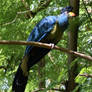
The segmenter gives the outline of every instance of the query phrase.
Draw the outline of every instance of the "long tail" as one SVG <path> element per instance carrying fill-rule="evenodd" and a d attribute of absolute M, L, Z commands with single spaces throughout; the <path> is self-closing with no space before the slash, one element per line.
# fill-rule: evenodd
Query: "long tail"
<path fill-rule="evenodd" d="M 23 72 L 20 66 L 19 67 L 15 76 L 13 83 L 13 87 L 12 88 L 13 92 L 24 92 L 26 84 L 27 84 L 28 76 L 24 76 Z"/>
<path fill-rule="evenodd" d="M 12 88 L 13 92 L 24 92 L 27 82 L 28 78 L 28 71 L 30 70 L 30 66 L 31 67 L 35 64 L 45 55 L 50 51 L 50 49 L 40 48 L 36 48 L 36 47 L 30 51 L 32 52 L 28 54 L 30 55 L 25 55 L 23 59 L 21 64 L 20 64 L 14 79 L 13 83 L 13 87 Z"/>
<path fill-rule="evenodd" d="M 20 64 L 16 73 L 15 76 L 13 83 L 12 90 L 14 92 L 24 92 L 27 82 L 28 78 L 28 65 L 27 64 L 28 60 L 28 56 L 24 56 L 24 57 L 21 64 Z"/>

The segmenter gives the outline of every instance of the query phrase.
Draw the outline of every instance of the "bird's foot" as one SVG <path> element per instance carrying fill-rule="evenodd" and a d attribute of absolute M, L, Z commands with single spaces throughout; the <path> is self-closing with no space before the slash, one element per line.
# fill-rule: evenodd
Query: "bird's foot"
<path fill-rule="evenodd" d="M 55 45 L 56 44 L 50 43 L 51 49 L 53 49 Z"/>

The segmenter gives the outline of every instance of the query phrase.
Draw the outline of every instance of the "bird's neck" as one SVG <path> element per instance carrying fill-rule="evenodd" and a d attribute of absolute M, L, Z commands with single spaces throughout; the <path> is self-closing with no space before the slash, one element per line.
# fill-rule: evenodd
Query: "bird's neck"
<path fill-rule="evenodd" d="M 57 20 L 60 26 L 63 26 L 68 25 L 68 16 L 65 14 L 59 14 L 61 15 L 57 16 Z"/>

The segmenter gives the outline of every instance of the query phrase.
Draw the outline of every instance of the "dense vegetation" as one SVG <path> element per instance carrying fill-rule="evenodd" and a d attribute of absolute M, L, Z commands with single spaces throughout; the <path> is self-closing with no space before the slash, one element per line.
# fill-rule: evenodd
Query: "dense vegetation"
<path fill-rule="evenodd" d="M 32 30 L 37 23 L 39 21 L 46 16 L 52 15 L 56 15 L 60 14 L 61 10 L 61 8 L 66 6 L 70 3 L 66 0 L 40 0 L 0 0 L 0 40 L 21 40 L 25 41 Z M 43 88 L 42 90 L 44 90 L 43 92 L 50 89 L 55 90 L 65 90 L 65 85 L 67 84 L 68 78 L 68 70 L 77 62 L 76 72 L 77 72 L 76 78 L 74 80 L 77 85 L 73 91 L 76 92 L 78 91 L 75 90 L 79 89 L 80 90 L 79 92 L 92 92 L 92 62 L 81 58 L 76 58 L 71 64 L 69 68 L 68 55 L 64 53 L 59 51 L 53 50 L 44 58 L 44 64 L 41 69 L 41 64 L 37 64 L 33 67 L 31 68 L 30 73 L 29 80 L 26 88 L 26 92 L 31 92 L 38 89 Z M 25 46 L 13 45 L 0 45 L 0 92 L 9 92 L 11 91 L 13 79 L 16 72 L 18 66 L 23 56 L 25 48 Z M 79 26 L 78 37 L 77 51 L 84 53 L 87 55 L 92 56 L 92 6 L 92 1 L 90 0 L 80 0 L 80 4 L 79 15 L 75 22 L 78 22 Z M 65 48 L 68 48 L 68 35 L 67 35 L 70 30 L 70 28 L 68 32 L 68 29 L 64 34 L 63 38 L 62 39 L 57 45 Z M 43 81 L 43 85 L 38 86 L 42 83 Z M 80 74 L 84 74 L 82 76 L 78 75 Z M 79 22 L 77 20 L 78 18 Z M 39 71 L 40 68 L 40 73 Z"/>

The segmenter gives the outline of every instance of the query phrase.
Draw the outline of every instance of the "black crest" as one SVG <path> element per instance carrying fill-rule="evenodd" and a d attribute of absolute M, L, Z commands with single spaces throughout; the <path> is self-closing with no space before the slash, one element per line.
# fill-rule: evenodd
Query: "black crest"
<path fill-rule="evenodd" d="M 65 11 L 70 12 L 73 10 L 73 7 L 69 6 L 66 7 L 61 9 L 61 13 L 64 13 Z"/>

